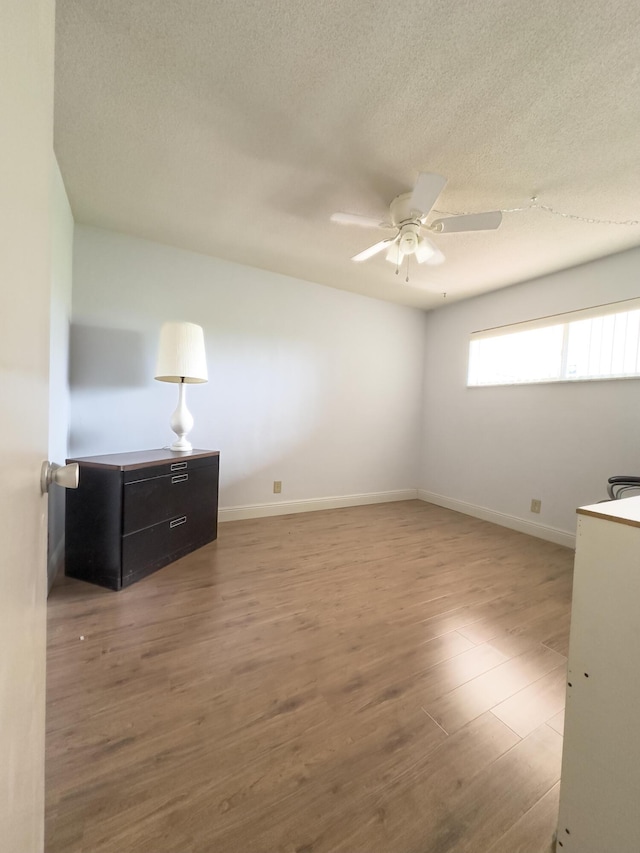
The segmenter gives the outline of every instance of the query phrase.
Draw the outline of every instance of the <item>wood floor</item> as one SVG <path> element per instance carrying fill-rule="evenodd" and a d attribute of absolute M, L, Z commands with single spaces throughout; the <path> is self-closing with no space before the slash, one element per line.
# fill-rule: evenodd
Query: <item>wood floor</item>
<path fill-rule="evenodd" d="M 567 549 L 418 501 L 412 501 L 221 524 L 219 540 L 118 594 L 64 578 L 49 599 L 47 794 L 47 853 L 379 853 L 549 853 L 557 809 L 573 553 Z"/>

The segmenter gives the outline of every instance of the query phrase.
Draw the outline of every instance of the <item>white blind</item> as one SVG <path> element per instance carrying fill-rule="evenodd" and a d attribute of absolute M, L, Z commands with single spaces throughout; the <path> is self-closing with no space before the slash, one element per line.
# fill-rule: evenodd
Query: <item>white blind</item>
<path fill-rule="evenodd" d="M 473 333 L 470 339 L 468 385 L 472 386 L 616 378 L 640 376 L 640 299 L 633 299 L 489 330 Z"/>

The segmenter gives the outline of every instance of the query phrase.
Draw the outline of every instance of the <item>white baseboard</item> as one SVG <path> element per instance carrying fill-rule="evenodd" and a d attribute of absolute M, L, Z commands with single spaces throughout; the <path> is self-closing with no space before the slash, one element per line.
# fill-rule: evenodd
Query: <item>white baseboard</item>
<path fill-rule="evenodd" d="M 220 522 L 265 517 L 346 507 L 418 499 L 418 489 L 400 490 L 314 499 L 276 502 L 272 503 L 227 507 L 219 508 L 218 517 Z"/>
<path fill-rule="evenodd" d="M 575 535 L 563 530 L 524 520 L 518 517 L 503 513 L 424 490 L 418 490 L 418 499 L 487 521 L 570 548 L 575 549 Z"/>

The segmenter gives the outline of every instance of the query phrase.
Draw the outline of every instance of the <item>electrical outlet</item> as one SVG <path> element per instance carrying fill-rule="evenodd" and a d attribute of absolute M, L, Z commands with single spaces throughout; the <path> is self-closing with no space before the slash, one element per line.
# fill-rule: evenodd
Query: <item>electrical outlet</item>
<path fill-rule="evenodd" d="M 538 513 L 538 515 L 541 511 L 541 500 L 537 499 L 532 499 L 531 502 L 530 511 L 533 513 Z"/>
<path fill-rule="evenodd" d="M 274 481 L 273 486 L 273 493 L 276 494 L 280 494 L 282 491 L 282 482 L 280 481 Z"/>

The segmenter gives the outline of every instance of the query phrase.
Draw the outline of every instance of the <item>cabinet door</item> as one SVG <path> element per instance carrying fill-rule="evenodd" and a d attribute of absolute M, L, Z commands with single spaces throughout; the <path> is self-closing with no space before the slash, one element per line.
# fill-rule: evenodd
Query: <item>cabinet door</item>
<path fill-rule="evenodd" d="M 637 816 L 640 792 L 640 747 L 637 736 L 640 699 L 637 650 L 640 646 L 640 525 L 630 524 L 623 514 L 633 515 L 640 524 L 640 497 L 611 502 L 620 506 L 620 516 L 609 519 L 579 515 L 573 593 L 557 853 L 635 853 L 640 850 L 640 821 Z"/>

